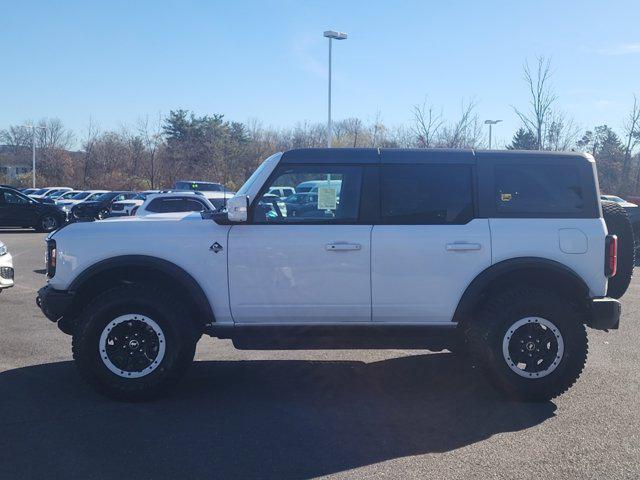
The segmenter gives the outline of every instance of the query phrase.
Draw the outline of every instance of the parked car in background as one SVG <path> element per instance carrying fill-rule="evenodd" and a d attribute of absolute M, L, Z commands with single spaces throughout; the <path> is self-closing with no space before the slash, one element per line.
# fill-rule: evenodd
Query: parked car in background
<path fill-rule="evenodd" d="M 14 286 L 14 271 L 13 267 L 12 258 L 5 244 L 0 241 L 0 292 L 5 289 Z"/>
<path fill-rule="evenodd" d="M 76 190 L 71 190 L 67 191 L 59 190 L 39 200 L 44 203 L 55 203 L 59 200 L 66 196 L 69 196 L 66 198 L 70 198 L 82 191 Z"/>
<path fill-rule="evenodd" d="M 145 216 L 150 214 L 182 212 L 192 212 L 215 211 L 216 207 L 203 195 L 198 194 L 195 192 L 170 192 L 148 195 L 146 200 L 136 211 L 135 216 Z"/>
<path fill-rule="evenodd" d="M 22 193 L 28 196 L 34 193 L 38 190 L 40 190 L 37 188 L 26 188 L 22 189 L 17 189 Z"/>
<path fill-rule="evenodd" d="M 97 199 L 101 195 L 109 191 L 103 190 L 90 190 L 81 192 L 73 196 L 72 198 L 63 200 L 58 200 L 56 203 L 65 213 L 69 218 L 73 206 L 85 201 L 91 201 Z"/>
<path fill-rule="evenodd" d="M 298 184 L 295 188 L 296 193 L 305 193 L 316 192 L 319 186 L 325 186 L 335 188 L 338 195 L 340 194 L 342 182 L 341 180 L 328 178 L 329 179 L 306 181 Z"/>
<path fill-rule="evenodd" d="M 225 186 L 219 183 L 214 182 L 194 181 L 176 181 L 173 190 L 176 191 L 200 191 L 204 192 L 206 191 L 210 192 L 214 191 L 217 192 L 221 192 L 228 191 Z"/>
<path fill-rule="evenodd" d="M 621 207 L 626 208 L 636 208 L 639 206 L 638 205 L 625 200 L 620 197 L 612 195 L 602 195 L 600 196 L 601 200 L 614 202 L 620 205 Z"/>
<path fill-rule="evenodd" d="M 291 211 L 288 211 L 287 205 L 279 196 L 269 193 L 265 193 L 261 198 L 260 202 L 256 205 L 256 209 L 261 210 L 265 210 L 263 214 L 270 218 L 283 218 L 291 215 Z"/>
<path fill-rule="evenodd" d="M 200 192 L 195 192 L 200 194 L 209 200 L 216 210 L 221 210 L 225 208 L 227 202 L 234 194 L 233 192 L 225 191 L 218 192 L 216 191 L 204 191 Z"/>
<path fill-rule="evenodd" d="M 201 193 L 212 203 L 215 208 L 219 210 L 225 207 L 227 200 L 233 196 L 235 192 L 229 190 L 222 184 L 214 182 L 190 181 L 177 181 L 174 185 L 173 191 L 192 191 Z"/>
<path fill-rule="evenodd" d="M 57 193 L 58 191 L 63 193 L 74 189 L 67 187 L 47 187 L 36 191 L 29 196 L 34 199 L 41 201 L 45 198 Z"/>
<path fill-rule="evenodd" d="M 134 215 L 136 211 L 144 202 L 148 195 L 161 192 L 157 190 L 151 190 L 147 191 L 141 192 L 134 197 L 128 200 L 116 201 L 112 203 L 109 216 L 111 217 L 124 216 L 129 216 Z"/>
<path fill-rule="evenodd" d="M 63 193 L 55 198 L 53 203 L 58 204 L 67 200 L 71 200 L 72 199 L 77 195 L 78 195 L 84 192 L 80 190 L 74 190 L 67 192 Z"/>
<path fill-rule="evenodd" d="M 6 188 L 0 188 L 0 226 L 16 227 L 23 228 L 32 228 L 42 232 L 50 232 L 55 230 L 65 223 L 66 216 L 62 210 L 55 205 L 42 203 L 29 197 L 14 189 Z"/>
<path fill-rule="evenodd" d="M 600 197 L 602 202 L 612 202 L 623 208 L 627 214 L 633 230 L 635 253 L 635 258 L 638 259 L 640 254 L 640 209 L 636 203 L 633 203 L 620 197 L 612 195 L 601 195 Z M 640 197 L 636 197 L 636 201 L 640 201 Z M 627 197 L 631 199 L 635 197 Z"/>
<path fill-rule="evenodd" d="M 299 214 L 316 208 L 318 197 L 316 193 L 298 193 L 286 198 L 284 201 L 289 216 L 296 216 Z"/>
<path fill-rule="evenodd" d="M 107 218 L 110 212 L 111 203 L 134 198 L 138 192 L 126 191 L 113 191 L 100 194 L 93 199 L 80 202 L 72 207 L 70 213 L 70 218 L 74 220 L 91 219 L 96 219 L 101 220 Z"/>
<path fill-rule="evenodd" d="M 279 197 L 283 200 L 295 194 L 296 192 L 294 188 L 292 187 L 288 187 L 274 186 L 276 187 L 271 187 L 268 192 L 270 194 L 275 195 Z"/>

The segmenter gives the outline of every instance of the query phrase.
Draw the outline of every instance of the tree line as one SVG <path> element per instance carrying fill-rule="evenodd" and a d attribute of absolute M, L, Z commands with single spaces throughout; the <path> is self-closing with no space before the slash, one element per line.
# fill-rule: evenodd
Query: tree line
<path fill-rule="evenodd" d="M 258 121 L 238 122 L 227 120 L 223 114 L 201 115 L 179 109 L 170 111 L 168 115 L 141 119 L 136 125 L 115 130 L 101 130 L 92 120 L 80 135 L 66 128 L 59 119 L 43 119 L 36 123 L 37 185 L 70 185 L 78 188 L 141 189 L 169 188 L 177 179 L 193 179 L 219 181 L 231 189 L 237 189 L 265 157 L 274 152 L 295 148 L 326 146 L 326 124 L 305 122 L 281 129 L 266 127 Z M 640 193 L 640 106 L 634 97 L 621 131 L 617 132 L 606 124 L 584 129 L 558 107 L 558 97 L 551 83 L 552 70 L 549 58 L 540 57 L 532 64 L 524 63 L 523 80 L 528 92 L 529 103 L 524 106 L 511 106 L 522 124 L 504 148 L 530 150 L 572 150 L 590 152 L 597 160 L 601 189 L 606 192 L 622 194 Z M 426 96 L 423 102 L 412 107 L 412 121 L 408 125 L 389 127 L 382 122 L 379 113 L 371 122 L 350 117 L 333 123 L 333 146 L 340 147 L 455 148 L 486 148 L 486 143 L 476 99 L 462 101 L 458 115 L 448 118 Z M 0 131 L 0 145 L 15 158 L 28 159 L 31 153 L 31 130 L 16 124 Z M 30 186 L 31 177 L 29 173 L 17 177 L 17 185 Z M 76 145 L 81 145 L 78 151 L 70 151 Z"/>

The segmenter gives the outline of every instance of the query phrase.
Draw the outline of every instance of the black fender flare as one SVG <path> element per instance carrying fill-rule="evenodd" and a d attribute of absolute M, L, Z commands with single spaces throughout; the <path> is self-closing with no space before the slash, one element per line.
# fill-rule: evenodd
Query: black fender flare
<path fill-rule="evenodd" d="M 507 275 L 517 276 L 531 274 L 535 272 L 542 272 L 553 275 L 562 280 L 566 287 L 588 299 L 589 288 L 582 278 L 570 268 L 556 261 L 538 257 L 518 257 L 498 262 L 490 266 L 477 275 L 467 287 L 462 295 L 454 314 L 453 321 L 460 324 L 471 319 L 474 310 L 479 301 L 484 300 L 484 294 L 493 282 Z"/>
<path fill-rule="evenodd" d="M 204 321 L 203 323 L 207 324 L 215 322 L 214 314 L 208 299 L 202 288 L 192 275 L 182 268 L 171 262 L 157 257 L 142 255 L 123 255 L 102 260 L 90 266 L 84 270 L 73 280 L 68 289 L 69 293 L 75 293 L 84 284 L 99 275 L 113 269 L 122 268 L 129 268 L 133 269 L 140 267 L 154 269 L 171 277 L 187 292 Z"/>

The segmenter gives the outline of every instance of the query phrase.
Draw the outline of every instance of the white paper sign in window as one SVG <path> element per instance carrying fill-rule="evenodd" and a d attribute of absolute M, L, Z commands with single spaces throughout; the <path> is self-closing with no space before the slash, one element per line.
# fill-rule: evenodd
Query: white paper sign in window
<path fill-rule="evenodd" d="M 317 190 L 318 200 L 318 210 L 336 210 L 337 206 L 337 189 L 333 187 L 324 187 L 320 186 Z"/>

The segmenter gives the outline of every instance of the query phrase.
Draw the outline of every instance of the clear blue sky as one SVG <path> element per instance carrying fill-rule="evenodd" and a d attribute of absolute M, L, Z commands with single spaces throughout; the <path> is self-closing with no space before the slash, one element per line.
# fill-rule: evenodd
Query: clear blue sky
<path fill-rule="evenodd" d="M 459 112 L 461 99 L 477 98 L 480 117 L 505 119 L 498 129 L 498 139 L 507 140 L 519 124 L 509 105 L 524 105 L 527 100 L 521 64 L 539 54 L 553 57 L 554 81 L 561 108 L 585 127 L 606 123 L 619 130 L 635 93 L 640 94 L 640 2 L 633 0 L 605 2 L 599 0 L 411 1 L 137 1 L 88 2 L 84 1 L 6 1 L 0 3 L 0 44 L 3 52 L 0 73 L 0 129 L 30 118 L 57 117 L 79 134 L 91 118 L 104 129 L 134 124 L 138 118 L 178 108 L 190 109 L 200 114 L 221 113 L 234 120 L 260 119 L 265 125 L 288 126 L 300 121 L 325 121 L 327 44 L 321 33 L 328 28 L 349 32 L 349 39 L 334 45 L 334 119 L 355 116 L 371 120 L 378 110 L 385 124 L 409 123 L 412 107 L 427 96 L 451 118 Z"/>

